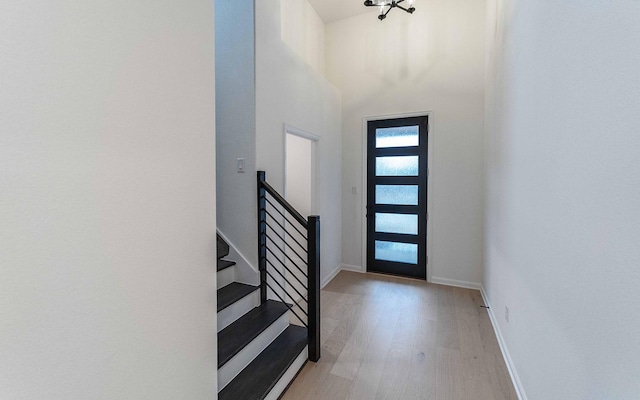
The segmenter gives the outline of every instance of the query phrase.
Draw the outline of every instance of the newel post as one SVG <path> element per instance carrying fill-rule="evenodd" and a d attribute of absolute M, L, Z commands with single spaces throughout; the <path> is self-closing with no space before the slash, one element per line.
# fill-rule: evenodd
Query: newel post
<path fill-rule="evenodd" d="M 258 230 L 259 262 L 260 286 L 260 292 L 261 304 L 264 304 L 267 300 L 267 274 L 266 270 L 267 244 L 267 239 L 266 232 L 267 228 L 266 203 L 266 191 L 262 183 L 266 181 L 265 171 L 257 171 L 257 191 L 258 195 L 257 199 L 258 211 Z"/>
<path fill-rule="evenodd" d="M 307 240 L 308 260 L 308 331 L 309 340 L 308 347 L 309 360 L 316 362 L 320 359 L 320 216 L 309 216 L 307 220 L 308 222 L 308 236 Z"/>

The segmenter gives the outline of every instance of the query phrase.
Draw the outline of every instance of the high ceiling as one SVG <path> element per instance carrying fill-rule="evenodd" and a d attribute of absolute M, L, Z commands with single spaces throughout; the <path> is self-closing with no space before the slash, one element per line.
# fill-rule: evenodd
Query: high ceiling
<path fill-rule="evenodd" d="M 326 24 L 332 22 L 342 19 L 366 13 L 378 13 L 377 8 L 364 6 L 364 0 L 307 0 Z"/>

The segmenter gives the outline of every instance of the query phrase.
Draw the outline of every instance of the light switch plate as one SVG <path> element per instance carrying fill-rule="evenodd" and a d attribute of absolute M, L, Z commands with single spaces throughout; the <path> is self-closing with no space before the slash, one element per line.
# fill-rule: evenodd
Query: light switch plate
<path fill-rule="evenodd" d="M 237 172 L 240 173 L 244 173 L 245 171 L 245 159 L 243 158 L 238 158 L 237 161 Z"/>

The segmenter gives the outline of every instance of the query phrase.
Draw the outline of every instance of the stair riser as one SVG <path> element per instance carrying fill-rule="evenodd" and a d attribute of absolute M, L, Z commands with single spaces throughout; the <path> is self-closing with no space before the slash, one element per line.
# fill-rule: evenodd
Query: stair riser
<path fill-rule="evenodd" d="M 289 323 L 289 312 L 286 312 L 242 350 L 221 367 L 218 370 L 218 391 L 221 391 L 234 378 L 288 327 Z"/>
<path fill-rule="evenodd" d="M 217 237 L 217 258 L 222 258 L 228 255 L 229 251 L 229 246 L 223 238 L 218 234 Z"/>
<path fill-rule="evenodd" d="M 235 281 L 235 273 L 236 267 L 232 266 L 225 269 L 217 272 L 217 289 L 219 289 Z"/>
<path fill-rule="evenodd" d="M 264 400 L 278 400 L 280 396 L 292 381 L 308 359 L 308 346 L 305 346 L 304 348 L 293 363 L 279 380 L 273 388 L 265 398 Z"/>
<path fill-rule="evenodd" d="M 257 290 L 237 301 L 233 304 L 218 312 L 217 315 L 217 326 L 218 332 L 225 328 L 254 308 L 260 305 L 260 291 Z"/>

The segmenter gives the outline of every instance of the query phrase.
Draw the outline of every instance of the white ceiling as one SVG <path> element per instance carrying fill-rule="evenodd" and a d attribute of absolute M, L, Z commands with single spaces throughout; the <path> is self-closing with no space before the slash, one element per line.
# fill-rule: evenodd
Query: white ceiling
<path fill-rule="evenodd" d="M 376 7 L 364 7 L 364 0 L 307 0 L 316 11 L 322 20 L 327 23 L 354 16 L 371 12 L 372 13 L 376 13 L 378 12 Z"/>

